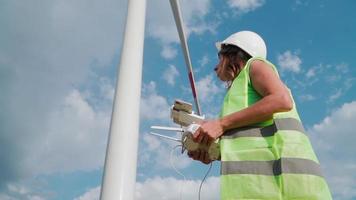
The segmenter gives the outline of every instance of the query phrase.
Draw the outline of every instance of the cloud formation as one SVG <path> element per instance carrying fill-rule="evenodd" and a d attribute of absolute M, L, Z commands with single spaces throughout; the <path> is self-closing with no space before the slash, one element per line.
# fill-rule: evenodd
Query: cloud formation
<path fill-rule="evenodd" d="M 324 171 L 335 199 L 339 199 L 350 200 L 356 198 L 356 164 L 355 166 L 356 160 L 354 154 L 356 150 L 354 143 L 356 137 L 353 125 L 356 120 L 356 101 L 347 103 L 336 109 L 328 116 L 323 119 L 320 123 L 316 124 L 310 129 L 308 131 L 311 135 L 312 142 L 319 157 Z"/>
<path fill-rule="evenodd" d="M 281 68 L 282 71 L 290 71 L 295 73 L 299 73 L 301 70 L 301 66 L 302 61 L 299 57 L 297 53 L 293 53 L 289 50 L 285 52 L 279 55 L 278 54 L 277 60 L 278 58 L 278 64 Z"/>
<path fill-rule="evenodd" d="M 99 185 L 98 187 L 92 188 L 87 191 L 87 192 L 76 198 L 73 200 L 98 200 L 100 196 L 100 192 L 101 188 Z"/>
<path fill-rule="evenodd" d="M 103 165 L 110 119 L 110 110 L 102 111 L 103 110 L 96 111 L 78 90 L 73 90 L 65 97 L 62 104 L 53 112 L 49 115 L 48 128 L 42 136 L 43 139 L 34 147 L 32 147 L 32 155 L 28 155 L 29 157 L 28 166 L 32 165 L 32 172 L 42 173 L 67 172 L 71 172 L 77 170 L 91 170 L 96 169 Z"/>
<path fill-rule="evenodd" d="M 165 97 L 158 95 L 156 89 L 156 83 L 152 81 L 147 84 L 143 85 L 142 93 L 140 107 L 140 115 L 142 119 L 155 120 L 162 120 L 164 121 L 169 120 L 170 107 Z"/>
<path fill-rule="evenodd" d="M 147 6 L 147 32 L 149 36 L 159 41 L 162 46 L 162 50 L 161 54 L 164 58 L 168 59 L 172 59 L 177 55 L 177 51 L 173 45 L 180 43 L 177 30 L 169 1 L 149 0 Z M 193 1 L 185 0 L 180 1 L 183 22 L 186 28 L 185 28 L 187 40 L 191 33 L 198 34 L 202 34 L 206 32 L 210 32 L 213 33 L 217 24 L 205 21 L 205 16 L 207 15 L 210 8 L 210 0 L 197 0 Z M 160 12 L 156 11 L 160 8 Z"/>
<path fill-rule="evenodd" d="M 229 0 L 228 3 L 231 8 L 233 8 L 237 9 L 237 12 L 241 14 L 247 13 L 256 9 L 262 6 L 265 2 L 265 0 Z"/>
<path fill-rule="evenodd" d="M 174 65 L 169 65 L 169 66 L 163 73 L 163 78 L 169 85 L 174 86 L 175 84 L 175 80 L 178 75 L 179 77 L 179 73 L 177 69 Z"/>
<path fill-rule="evenodd" d="M 201 181 L 199 180 L 186 180 L 186 181 L 171 177 L 161 178 L 163 177 L 155 177 L 136 184 L 136 200 L 153 199 L 164 199 L 171 200 L 178 199 L 181 195 L 183 199 L 197 199 L 198 197 L 199 186 Z M 204 199 L 211 200 L 215 199 L 219 199 L 219 184 L 220 182 L 218 177 L 209 177 L 204 184 L 201 194 L 201 198 Z"/>
<path fill-rule="evenodd" d="M 212 74 L 210 74 L 206 76 L 199 80 L 198 80 L 196 84 L 197 90 L 200 96 L 199 96 L 202 102 L 207 103 L 211 102 L 213 100 L 214 96 L 222 92 L 223 90 L 223 88 L 219 87 L 215 81 L 216 80 L 212 77 L 215 76 Z"/>
<path fill-rule="evenodd" d="M 173 200 L 181 198 L 182 199 L 197 199 L 198 197 L 199 186 L 202 180 L 180 180 L 176 178 L 172 177 L 154 177 L 142 182 L 136 182 L 136 193 L 135 195 L 137 200 L 158 199 Z M 201 195 L 201 199 L 212 200 L 219 199 L 220 195 L 219 186 L 220 182 L 218 177 L 213 176 L 206 179 L 203 185 Z M 75 200 L 97 200 L 99 196 L 100 190 L 100 186 L 91 189 L 79 197 L 75 198 Z"/>
<path fill-rule="evenodd" d="M 4 27 L 0 34 L 0 90 L 2 94 L 0 98 L 1 111 L 0 116 L 0 144 L 1 148 L 0 159 L 0 189 L 9 182 L 18 180 L 40 172 L 47 172 L 62 171 L 61 165 L 65 171 L 79 169 L 92 169 L 98 167 L 99 159 L 95 161 L 95 155 L 91 158 L 84 155 L 83 159 L 73 159 L 69 161 L 70 156 L 76 156 L 81 157 L 91 141 L 87 136 L 101 137 L 105 134 L 107 118 L 104 113 L 106 110 L 97 111 L 89 102 L 91 98 L 87 98 L 77 89 L 90 79 L 98 77 L 92 77 L 94 71 L 107 67 L 118 53 L 122 38 L 123 26 L 126 13 L 127 1 L 122 0 L 118 1 L 108 0 L 101 1 L 87 0 L 74 1 L 64 0 L 23 2 L 14 0 L 7 2 L 0 7 L 0 26 Z M 40 157 L 44 163 L 41 167 L 36 162 Z M 77 142 L 83 140 L 83 145 L 77 149 L 74 145 L 78 146 Z M 94 147 L 102 148 L 102 140 L 99 140 L 100 145 Z M 64 148 L 68 142 L 68 147 L 67 152 Z M 91 123 L 88 125 L 80 127 L 84 123 Z M 74 150 L 71 155 L 68 150 Z M 110 105 L 110 100 L 105 102 Z M 73 116 L 83 117 L 78 119 Z"/>

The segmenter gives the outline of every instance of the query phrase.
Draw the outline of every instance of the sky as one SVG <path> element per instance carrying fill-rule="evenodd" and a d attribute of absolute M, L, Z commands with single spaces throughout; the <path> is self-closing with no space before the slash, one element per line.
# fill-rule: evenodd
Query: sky
<path fill-rule="evenodd" d="M 63 0 L 41 1 L 0 0 L 0 200 L 98 200 L 99 195 L 118 67 L 122 45 L 127 11 L 127 0 Z M 313 145 L 334 198 L 338 200 L 356 199 L 356 151 L 354 125 L 356 121 L 356 50 L 355 1 L 307 0 L 274 1 L 260 0 L 230 0 L 224 1 L 202 0 L 180 0 L 202 111 L 208 119 L 217 118 L 226 89 L 225 85 L 216 78 L 213 70 L 217 62 L 215 43 L 238 31 L 249 30 L 259 33 L 267 44 L 267 58 L 276 65 L 285 84 L 292 90 L 301 118 Z M 172 148 L 177 144 L 148 135 L 150 125 L 173 125 L 169 117 L 169 107 L 176 98 L 193 102 L 184 61 L 174 20 L 168 0 L 147 0 L 147 5 L 140 119 L 140 132 L 136 190 L 136 199 L 190 199 L 197 199 L 199 184 L 209 166 L 191 160 Z M 215 162 L 202 190 L 202 199 L 219 199 L 219 163 Z M 175 172 L 168 161 L 169 159 L 184 177 Z"/>

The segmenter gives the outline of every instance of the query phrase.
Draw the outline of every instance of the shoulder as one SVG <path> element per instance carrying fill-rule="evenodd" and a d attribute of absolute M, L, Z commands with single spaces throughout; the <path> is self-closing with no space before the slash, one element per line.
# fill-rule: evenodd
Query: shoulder
<path fill-rule="evenodd" d="M 276 71 L 271 63 L 265 60 L 257 59 L 253 60 L 252 60 L 250 64 L 249 71 L 250 76 L 252 76 L 252 77 L 256 75 L 265 74 L 271 74 L 271 73 L 275 74 Z"/>

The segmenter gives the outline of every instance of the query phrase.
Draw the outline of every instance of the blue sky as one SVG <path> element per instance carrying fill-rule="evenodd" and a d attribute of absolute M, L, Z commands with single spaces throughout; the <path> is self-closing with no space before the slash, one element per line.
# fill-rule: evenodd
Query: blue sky
<path fill-rule="evenodd" d="M 0 200 L 44 200 L 87 200 L 98 199 L 99 194 L 117 70 L 119 61 L 127 7 L 127 0 L 80 0 L 76 1 L 62 0 L 45 1 L 35 0 L 27 1 L 1 0 L 0 8 Z M 225 90 L 224 85 L 214 76 L 213 69 L 217 61 L 217 54 L 214 43 L 239 30 L 251 30 L 257 32 L 266 40 L 268 51 L 268 59 L 276 65 L 284 82 L 291 88 L 302 119 L 316 151 L 335 199 L 356 199 L 356 148 L 353 142 L 356 138 L 353 125 L 356 121 L 356 98 L 355 81 L 356 49 L 355 2 L 350 0 L 341 1 L 319 0 L 293 0 L 289 1 L 239 0 L 216 1 L 208 0 L 181 0 L 183 18 L 187 27 L 188 41 L 203 112 L 208 118 L 216 118 Z M 192 101 L 190 89 L 177 33 L 168 0 L 147 0 L 147 9 L 140 122 L 140 135 L 136 195 L 137 199 L 178 199 L 180 192 L 179 185 L 185 185 L 182 191 L 183 199 L 197 198 L 198 187 L 207 167 L 177 154 L 172 157 L 176 166 L 186 177 L 186 181 L 172 169 L 168 162 L 173 143 L 148 135 L 150 125 L 171 125 L 169 118 L 169 107 L 175 98 Z M 219 164 L 215 163 L 202 191 L 203 199 L 217 199 L 219 195 Z"/>

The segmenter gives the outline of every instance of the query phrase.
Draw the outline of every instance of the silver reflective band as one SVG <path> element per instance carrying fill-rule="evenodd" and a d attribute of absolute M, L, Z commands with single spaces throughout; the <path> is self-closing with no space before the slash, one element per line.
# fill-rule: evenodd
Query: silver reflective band
<path fill-rule="evenodd" d="M 240 137 L 265 137 L 272 136 L 279 130 L 293 130 L 305 133 L 303 126 L 299 120 L 292 118 L 282 118 L 280 119 L 274 119 L 274 123 L 272 125 L 264 127 L 256 127 L 250 126 L 233 129 L 226 131 L 222 137 L 222 139 L 232 139 Z"/>
<path fill-rule="evenodd" d="M 267 175 L 273 176 L 277 176 L 282 174 L 303 174 L 314 175 L 323 177 L 320 166 L 319 164 L 311 160 L 298 158 L 282 158 L 278 160 L 266 161 L 221 161 L 221 175 L 242 174 Z"/>

